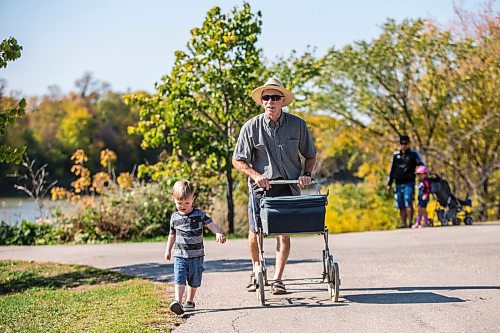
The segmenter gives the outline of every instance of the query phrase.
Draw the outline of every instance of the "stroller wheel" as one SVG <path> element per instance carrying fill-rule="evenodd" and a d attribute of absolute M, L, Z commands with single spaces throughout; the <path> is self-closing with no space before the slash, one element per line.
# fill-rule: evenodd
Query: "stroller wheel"
<path fill-rule="evenodd" d="M 428 222 L 430 227 L 431 225 L 431 228 L 434 224 L 432 223 L 434 223 L 433 219 L 429 219 Z"/>
<path fill-rule="evenodd" d="M 441 220 L 441 225 L 443 226 L 447 226 L 448 225 L 448 221 L 446 219 L 442 219 L 444 220 Z"/>
<path fill-rule="evenodd" d="M 473 224 L 473 220 L 472 217 L 468 216 L 464 219 L 464 224 L 467 225 L 471 225 Z"/>
<path fill-rule="evenodd" d="M 454 226 L 455 225 L 460 225 L 460 220 L 457 218 L 453 218 L 452 222 Z"/>

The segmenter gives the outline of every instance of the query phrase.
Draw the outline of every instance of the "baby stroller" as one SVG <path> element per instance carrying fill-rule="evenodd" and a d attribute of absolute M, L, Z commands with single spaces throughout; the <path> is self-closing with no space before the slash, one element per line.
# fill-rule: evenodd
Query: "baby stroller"
<path fill-rule="evenodd" d="M 438 174 L 434 174 L 430 179 L 431 187 L 431 191 L 437 203 L 437 205 L 429 221 L 430 225 L 433 225 L 436 218 L 440 222 L 442 226 L 446 226 L 450 221 L 454 225 L 458 225 L 462 223 L 466 225 L 472 225 L 473 221 L 471 214 L 472 214 L 472 202 L 470 198 L 463 200 L 458 199 L 451 191 L 449 184 L 445 179 L 441 178 Z"/>

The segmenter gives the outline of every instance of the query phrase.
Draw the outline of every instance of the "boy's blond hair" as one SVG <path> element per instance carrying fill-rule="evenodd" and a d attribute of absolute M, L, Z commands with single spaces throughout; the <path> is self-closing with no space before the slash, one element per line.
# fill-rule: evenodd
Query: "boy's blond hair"
<path fill-rule="evenodd" d="M 174 199 L 180 200 L 189 198 L 190 197 L 195 193 L 193 185 L 187 180 L 182 179 L 176 182 L 173 187 L 173 195 Z"/>

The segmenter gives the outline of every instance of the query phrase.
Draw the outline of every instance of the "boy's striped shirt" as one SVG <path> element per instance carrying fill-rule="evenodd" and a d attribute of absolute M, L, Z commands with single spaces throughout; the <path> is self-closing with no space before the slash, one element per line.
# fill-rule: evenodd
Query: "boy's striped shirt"
<path fill-rule="evenodd" d="M 175 234 L 176 236 L 175 244 L 173 252 L 174 257 L 192 258 L 197 257 L 204 256 L 203 235 L 203 226 L 207 225 L 213 222 L 204 212 L 196 208 L 186 215 L 179 212 L 174 212 L 171 217 L 170 222 L 170 232 Z"/>

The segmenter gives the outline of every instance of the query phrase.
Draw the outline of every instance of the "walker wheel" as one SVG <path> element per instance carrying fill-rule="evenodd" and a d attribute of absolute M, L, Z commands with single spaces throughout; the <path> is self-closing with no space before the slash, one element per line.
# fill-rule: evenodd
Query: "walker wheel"
<path fill-rule="evenodd" d="M 264 305 L 265 307 L 265 297 L 264 282 L 264 278 L 262 270 L 260 270 L 257 274 L 257 281 L 258 285 L 257 286 L 258 290 L 257 295 L 258 299 L 263 307 Z"/>
<path fill-rule="evenodd" d="M 267 268 L 266 264 L 265 259 L 263 259 L 261 265 L 262 265 L 262 269 L 264 281 L 264 284 L 265 286 L 269 286 L 269 283 L 267 275 Z"/>
<path fill-rule="evenodd" d="M 331 298 L 333 302 L 337 302 L 339 297 L 340 280 L 338 264 L 333 260 L 333 256 L 330 256 L 328 262 L 327 260 L 328 280 L 328 291 Z"/>

